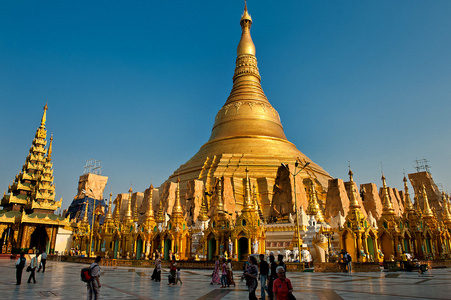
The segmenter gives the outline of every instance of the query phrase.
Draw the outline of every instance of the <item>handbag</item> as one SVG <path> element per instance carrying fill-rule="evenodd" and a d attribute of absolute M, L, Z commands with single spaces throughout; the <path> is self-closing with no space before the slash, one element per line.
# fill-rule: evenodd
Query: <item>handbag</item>
<path fill-rule="evenodd" d="M 26 272 L 31 272 L 32 269 L 31 266 L 28 266 L 26 270 Z"/>
<path fill-rule="evenodd" d="M 291 300 L 296 300 L 296 297 L 291 293 L 288 294 L 288 299 Z"/>

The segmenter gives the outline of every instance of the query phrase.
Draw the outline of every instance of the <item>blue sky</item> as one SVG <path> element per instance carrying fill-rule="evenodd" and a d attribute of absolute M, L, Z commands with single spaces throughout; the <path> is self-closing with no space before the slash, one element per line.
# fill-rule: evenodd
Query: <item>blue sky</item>
<path fill-rule="evenodd" d="M 67 207 L 76 193 L 77 183 L 87 158 L 102 160 L 102 174 L 110 177 L 104 196 L 127 191 L 132 182 L 134 191 L 144 191 L 152 181 L 157 187 L 180 165 L 187 161 L 209 138 L 215 115 L 225 102 L 230 91 L 240 33 L 239 20 L 243 10 L 243 1 L 1 1 L 0 6 L 0 105 L 2 113 L 0 120 L 0 191 L 5 190 L 22 167 L 41 117 L 44 104 L 48 101 L 47 129 L 54 134 L 53 160 L 57 198 L 64 197 L 63 208 Z M 373 182 L 380 186 L 380 161 L 389 186 L 402 188 L 403 169 L 413 173 L 413 160 L 425 157 L 430 161 L 434 180 L 451 190 L 449 147 L 451 76 L 451 1 L 285 1 L 249 0 L 248 7 L 254 22 L 251 32 L 256 47 L 263 88 L 270 102 L 280 114 L 287 138 L 334 177 L 346 179 L 349 160 L 357 183 Z"/>

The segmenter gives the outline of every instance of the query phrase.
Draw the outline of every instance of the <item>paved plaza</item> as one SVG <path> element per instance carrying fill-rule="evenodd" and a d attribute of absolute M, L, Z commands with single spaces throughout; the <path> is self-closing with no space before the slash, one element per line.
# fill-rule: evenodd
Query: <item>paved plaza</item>
<path fill-rule="evenodd" d="M 287 274 L 292 281 L 297 299 L 318 299 L 322 300 L 331 299 L 335 300 L 342 299 L 451 299 L 451 269 L 433 269 L 422 275 L 415 273 L 401 272 L 355 273 L 351 275 L 336 273 L 315 273 L 309 272 Z M 172 286 L 167 285 L 167 269 L 163 269 L 162 282 L 158 283 L 149 280 L 153 269 L 147 268 L 111 267 L 103 266 L 101 275 L 101 299 L 203 299 L 230 300 L 247 299 L 248 295 L 245 284 L 237 280 L 237 286 L 225 289 L 210 285 L 211 270 L 182 270 L 182 285 Z M 37 284 L 27 283 L 29 273 L 24 272 L 21 286 L 15 286 L 15 273 L 14 260 L 0 260 L 0 291 L 1 299 L 42 299 L 46 298 L 57 299 L 86 299 L 86 286 L 80 279 L 80 269 L 86 265 L 80 264 L 48 261 L 46 273 L 36 273 Z M 240 272 L 235 271 L 235 279 L 239 279 Z M 256 296 L 260 297 L 260 291 L 258 287 Z"/>

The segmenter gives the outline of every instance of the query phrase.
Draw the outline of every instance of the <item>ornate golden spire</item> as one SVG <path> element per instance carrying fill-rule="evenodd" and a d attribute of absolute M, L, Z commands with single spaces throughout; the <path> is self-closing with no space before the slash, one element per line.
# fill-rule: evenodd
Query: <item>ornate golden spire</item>
<path fill-rule="evenodd" d="M 85 212 L 83 217 L 83 221 L 84 223 L 88 223 L 88 208 L 89 202 L 87 201 L 84 202 L 85 206 Z"/>
<path fill-rule="evenodd" d="M 324 222 L 324 217 L 321 209 L 318 203 L 317 198 L 317 194 L 315 189 L 315 185 L 312 179 L 311 184 L 310 199 L 306 214 L 309 215 L 315 216 L 316 221 L 320 223 Z"/>
<path fill-rule="evenodd" d="M 220 177 L 218 183 L 218 202 L 215 210 L 217 214 L 225 212 L 224 211 L 224 205 L 222 195 L 222 177 Z"/>
<path fill-rule="evenodd" d="M 139 198 L 135 197 L 135 203 L 134 218 L 134 222 L 138 222 L 139 221 L 138 212 L 138 199 Z"/>
<path fill-rule="evenodd" d="M 163 207 L 162 200 L 160 200 L 157 213 L 156 220 L 157 223 L 163 223 L 165 221 L 163 211 Z"/>
<path fill-rule="evenodd" d="M 112 218 L 112 211 L 111 213 L 112 205 L 112 193 L 110 193 L 110 196 L 108 206 L 108 211 L 105 217 L 105 220 L 111 220 Z"/>
<path fill-rule="evenodd" d="M 178 176 L 177 180 L 177 184 L 176 195 L 175 203 L 173 207 L 171 217 L 173 217 L 175 213 L 176 214 L 183 215 L 183 211 L 181 206 L 180 197 L 180 179 Z"/>
<path fill-rule="evenodd" d="M 383 190 L 383 213 L 381 214 L 394 214 L 394 209 L 392 204 L 389 198 L 388 189 L 386 183 L 386 179 L 384 175 L 382 174 Z"/>
<path fill-rule="evenodd" d="M 41 127 L 45 127 L 46 119 L 46 113 L 48 109 L 47 103 L 46 103 L 43 109 L 44 109 L 43 115 L 41 121 Z"/>
<path fill-rule="evenodd" d="M 353 178 L 353 173 L 351 169 L 349 167 L 349 171 L 348 173 L 350 180 L 350 208 L 351 208 L 355 209 L 360 208 L 360 204 L 358 203 L 357 198 L 355 194 L 355 190 Z"/>
<path fill-rule="evenodd" d="M 405 196 L 405 211 L 414 211 L 414 208 L 412 202 L 410 198 L 410 196 L 408 188 L 407 179 L 405 175 L 403 179 L 404 184 Z"/>
<path fill-rule="evenodd" d="M 449 212 L 448 201 L 447 201 L 445 192 L 443 190 L 442 195 L 443 208 L 442 211 L 442 218 L 445 224 L 450 224 L 451 222 L 451 215 Z"/>
<path fill-rule="evenodd" d="M 132 195 L 132 187 L 130 187 L 129 192 L 129 194 L 127 206 L 127 210 L 124 217 L 124 220 L 131 220 L 132 218 L 132 211 L 131 207 Z"/>
<path fill-rule="evenodd" d="M 246 175 L 245 182 L 246 180 L 245 187 L 245 194 L 244 203 L 242 211 L 252 211 L 254 207 L 254 206 L 252 203 L 250 188 L 250 180 L 248 176 L 248 172 L 249 172 L 248 168 L 246 166 Z"/>
<path fill-rule="evenodd" d="M 252 40 L 250 33 L 250 28 L 252 24 L 252 20 L 247 10 L 247 5 L 245 1 L 245 6 L 243 14 L 240 21 L 240 24 L 242 28 L 242 32 L 241 39 L 237 48 L 237 56 L 244 55 L 251 55 L 255 56 L 256 53 L 255 46 Z"/>
<path fill-rule="evenodd" d="M 433 217 L 434 215 L 429 205 L 428 199 L 425 186 L 424 187 L 424 183 L 422 186 L 422 194 L 424 203 L 423 216 L 424 217 Z"/>
<path fill-rule="evenodd" d="M 207 211 L 206 204 L 205 204 L 207 200 L 205 195 L 202 199 L 201 205 L 198 217 L 197 218 L 199 221 L 204 222 L 209 220 L 209 218 L 207 214 Z"/>
<path fill-rule="evenodd" d="M 52 132 L 50 139 L 49 148 L 48 146 L 47 160 L 49 161 L 51 159 L 52 151 L 53 138 L 53 134 Z"/>
<path fill-rule="evenodd" d="M 150 193 L 149 197 L 148 206 L 146 214 L 146 217 L 149 218 L 149 217 L 152 218 L 154 217 L 153 208 L 153 190 L 154 188 L 152 183 L 151 182 L 150 189 Z"/>
<path fill-rule="evenodd" d="M 120 197 L 115 198 L 117 199 L 117 203 L 116 204 L 114 218 L 116 221 L 120 221 L 120 212 L 122 204 L 122 201 Z"/>

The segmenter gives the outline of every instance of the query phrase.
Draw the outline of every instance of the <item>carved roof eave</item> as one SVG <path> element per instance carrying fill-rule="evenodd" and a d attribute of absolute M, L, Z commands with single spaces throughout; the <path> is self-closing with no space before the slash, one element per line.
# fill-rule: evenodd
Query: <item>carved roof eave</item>
<path fill-rule="evenodd" d="M 13 224 L 20 220 L 20 216 L 18 217 L 14 216 L 10 217 L 8 217 L 4 214 L 0 216 L 0 223 L 8 223 Z"/>
<path fill-rule="evenodd" d="M 42 203 L 42 204 L 36 201 L 32 201 L 32 203 L 26 206 L 28 207 L 25 208 L 30 209 L 36 209 L 34 208 L 41 209 L 50 210 L 54 211 L 61 207 L 62 203 L 62 199 L 58 200 L 60 201 L 56 201 L 52 204 L 48 203 Z"/>
<path fill-rule="evenodd" d="M 69 218 L 64 219 L 60 221 L 61 220 L 53 220 L 46 215 L 44 218 L 40 218 L 37 216 L 31 217 L 27 214 L 23 213 L 21 217 L 21 223 L 25 223 L 44 224 L 62 226 L 70 226 L 70 223 Z"/>

